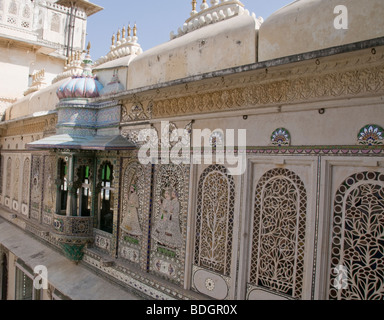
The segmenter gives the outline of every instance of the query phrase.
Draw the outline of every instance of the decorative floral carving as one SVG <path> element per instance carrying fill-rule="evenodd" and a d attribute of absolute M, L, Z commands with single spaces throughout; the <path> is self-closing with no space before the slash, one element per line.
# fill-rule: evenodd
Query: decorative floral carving
<path fill-rule="evenodd" d="M 335 196 L 333 217 L 331 260 L 330 299 L 347 300 L 384 300 L 384 222 L 383 218 L 384 210 L 384 174 L 377 172 L 361 172 L 353 175 L 346 179 L 339 188 Z M 342 269 L 347 273 L 342 275 L 334 271 Z M 339 284 L 339 276 L 344 281 Z"/>
<path fill-rule="evenodd" d="M 20 160 L 18 157 L 15 162 L 14 176 L 13 187 L 13 198 L 14 200 L 18 201 L 19 195 L 19 184 Z"/>
<path fill-rule="evenodd" d="M 196 223 L 195 258 L 194 257 L 195 265 L 229 276 L 231 271 L 232 244 L 233 224 L 235 196 L 235 184 L 232 176 L 228 175 L 227 169 L 223 166 L 219 165 L 212 165 L 205 170 L 200 177 L 198 193 L 198 199 Z"/>
<path fill-rule="evenodd" d="M 153 102 L 148 103 L 146 109 L 144 106 L 141 102 L 136 102 L 129 104 L 127 103 L 122 106 L 122 121 L 125 122 L 131 121 L 146 120 L 151 119 L 152 115 Z"/>
<path fill-rule="evenodd" d="M 31 217 L 37 220 L 40 220 L 41 212 L 43 188 L 43 181 L 42 176 L 43 178 L 44 164 L 44 157 L 36 155 L 32 157 L 32 167 L 31 200 L 30 207 Z"/>
<path fill-rule="evenodd" d="M 23 171 L 23 177 L 22 196 L 22 200 L 24 204 L 28 204 L 29 202 L 29 197 L 30 189 L 29 191 L 30 185 L 30 169 L 31 171 L 30 164 L 30 160 L 31 159 L 27 158 L 24 160 Z"/>
<path fill-rule="evenodd" d="M 172 99 L 155 100 L 153 107 L 153 118 L 159 118 L 169 116 L 183 115 L 198 112 L 211 112 L 238 109 L 259 105 L 305 101 L 328 97 L 353 96 L 366 93 L 377 93 L 383 91 L 384 85 L 384 66 L 379 66 L 352 71 L 321 74 L 314 77 L 302 74 L 300 78 L 289 80 L 270 80 L 264 83 L 260 75 L 258 81 L 253 81 L 249 80 L 243 87 L 231 88 L 223 90 L 217 90 L 207 93 L 201 93 L 190 96 L 179 97 L 177 104 L 172 103 Z"/>
<path fill-rule="evenodd" d="M 384 143 L 384 130 L 382 127 L 375 125 L 368 125 L 363 128 L 360 131 L 358 135 L 358 144 L 363 145 L 373 146 L 378 145 L 383 145 Z"/>
<path fill-rule="evenodd" d="M 301 298 L 303 287 L 304 253 L 307 201 L 306 190 L 302 181 L 295 173 L 285 169 L 273 169 L 264 174 L 256 187 L 255 198 L 253 233 L 250 281 L 252 286 L 260 287 L 296 298 Z"/>
<path fill-rule="evenodd" d="M 289 146 L 291 142 L 291 137 L 289 131 L 283 128 L 279 128 L 274 131 L 271 137 L 271 141 L 273 146 L 279 146 L 277 147 L 285 146 Z"/>
<path fill-rule="evenodd" d="M 12 164 L 12 159 L 9 157 L 7 161 L 6 174 L 6 186 L 5 195 L 8 197 L 12 196 L 11 195 L 11 182 Z"/>

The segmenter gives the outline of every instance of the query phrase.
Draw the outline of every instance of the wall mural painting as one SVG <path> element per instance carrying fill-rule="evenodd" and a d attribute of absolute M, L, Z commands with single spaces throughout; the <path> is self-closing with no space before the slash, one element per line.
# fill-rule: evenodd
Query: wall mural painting
<path fill-rule="evenodd" d="M 138 162 L 131 159 L 123 159 L 123 165 L 122 176 L 121 199 L 119 248 L 119 257 L 127 260 L 132 263 L 139 264 L 141 268 L 146 270 L 147 266 L 147 253 L 149 221 L 149 198 L 151 182 L 151 175 L 147 168 Z"/>
<path fill-rule="evenodd" d="M 139 237 L 143 235 L 140 224 L 138 216 L 138 210 L 140 209 L 139 198 L 137 191 L 137 180 L 133 180 L 128 189 L 130 191 L 124 194 L 124 200 L 126 203 L 126 209 L 124 213 L 123 211 L 123 216 L 121 228 L 123 231 L 129 235 Z"/>
<path fill-rule="evenodd" d="M 154 207 L 152 221 L 152 243 L 150 261 L 150 270 L 161 276 L 178 283 L 182 283 L 184 275 L 185 244 L 187 211 L 188 199 L 188 184 L 189 166 L 170 164 L 172 165 L 163 165 L 156 168 L 155 179 L 154 200 Z"/>
<path fill-rule="evenodd" d="M 56 200 L 56 188 L 55 181 L 56 163 L 55 165 L 56 160 L 56 156 L 44 156 L 44 181 L 43 186 L 44 190 L 43 195 L 43 205 L 42 222 L 47 225 L 52 225 L 52 215 L 55 210 Z"/>
<path fill-rule="evenodd" d="M 157 222 L 152 236 L 160 245 L 168 247 L 172 249 L 180 248 L 182 246 L 183 242 L 182 236 L 180 228 L 180 221 L 179 217 L 180 213 L 180 204 L 176 190 L 173 188 L 169 187 L 162 190 L 162 194 L 161 199 L 159 203 L 160 211 L 160 217 Z"/>

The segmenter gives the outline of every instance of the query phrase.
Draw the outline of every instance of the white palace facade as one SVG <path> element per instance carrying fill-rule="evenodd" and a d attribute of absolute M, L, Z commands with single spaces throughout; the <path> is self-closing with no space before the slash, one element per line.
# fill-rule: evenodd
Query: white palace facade
<path fill-rule="evenodd" d="M 250 13 L 239 0 L 193 1 L 190 15 L 183 26 L 170 34 L 170 41 L 143 52 L 138 41 L 137 25 L 117 31 L 107 55 L 91 61 L 92 48 L 85 43 L 87 17 L 103 8 L 84 0 L 78 0 L 76 10 L 65 1 L 0 0 L 0 103 L 3 110 L 0 125 L 0 296 L 2 300 L 52 299 L 71 300 L 138 299 L 171 300 L 384 300 L 384 109 L 384 4 L 382 0 L 297 0 L 280 9 L 264 20 Z M 46 287 L 36 288 L 34 278 L 45 273 Z"/>

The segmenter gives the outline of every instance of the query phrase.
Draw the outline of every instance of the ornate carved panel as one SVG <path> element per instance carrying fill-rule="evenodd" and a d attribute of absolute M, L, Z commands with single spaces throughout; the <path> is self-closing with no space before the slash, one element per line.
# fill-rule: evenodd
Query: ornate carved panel
<path fill-rule="evenodd" d="M 194 290 L 217 299 L 228 299 L 231 288 L 231 282 L 232 272 L 231 268 L 233 252 L 233 231 L 235 200 L 235 185 L 234 178 L 228 174 L 228 169 L 224 166 L 215 164 L 210 166 L 203 171 L 200 177 L 199 181 L 197 197 L 195 244 L 194 251 L 194 260 L 192 280 L 192 286 Z"/>
<path fill-rule="evenodd" d="M 0 193 L 2 196 L 3 192 L 3 183 L 4 167 L 4 156 L 1 156 L 0 161 Z"/>
<path fill-rule="evenodd" d="M 152 199 L 154 208 L 153 212 L 151 233 L 152 237 L 152 245 L 150 257 L 150 270 L 168 279 L 181 284 L 184 279 L 184 268 L 188 201 L 189 177 L 189 166 L 172 164 L 168 165 L 156 165 L 154 192 Z"/>
<path fill-rule="evenodd" d="M 14 171 L 13 184 L 13 199 L 16 201 L 18 201 L 19 195 L 19 184 L 20 166 L 20 159 L 18 158 L 16 158 Z"/>
<path fill-rule="evenodd" d="M 120 219 L 119 223 L 120 227 L 119 238 L 119 257 L 135 263 L 140 264 L 141 268 L 146 269 L 148 260 L 147 253 L 147 249 L 149 233 L 150 200 L 151 184 L 151 166 L 142 166 L 138 161 L 130 159 L 123 159 L 120 203 Z"/>
<path fill-rule="evenodd" d="M 23 169 L 23 176 L 22 195 L 22 202 L 25 204 L 29 204 L 30 184 L 30 177 L 31 167 L 31 163 L 29 158 L 27 158 L 24 160 Z"/>
<path fill-rule="evenodd" d="M 33 155 L 32 160 L 31 193 L 30 212 L 30 216 L 32 219 L 40 221 L 41 217 L 42 202 L 43 192 L 43 176 L 44 156 L 38 155 Z"/>
<path fill-rule="evenodd" d="M 384 174 L 379 172 L 367 172 L 355 173 L 347 178 L 340 186 L 336 193 L 334 200 L 332 227 L 331 258 L 330 287 L 329 298 L 341 300 L 383 300 L 384 296 L 384 232 Z"/>
<path fill-rule="evenodd" d="M 5 193 L 6 197 L 10 198 L 11 196 L 11 182 L 12 164 L 12 159 L 9 157 L 8 157 L 6 169 L 6 188 Z"/>
<path fill-rule="evenodd" d="M 228 175 L 227 170 L 224 166 L 218 165 L 212 165 L 205 170 L 202 174 L 199 181 L 196 226 L 195 252 L 194 263 L 199 266 L 226 276 L 230 276 L 231 268 L 232 246 L 233 222 L 234 217 L 235 187 L 234 181 L 232 176 Z"/>
<path fill-rule="evenodd" d="M 57 169 L 56 168 L 56 156 L 44 156 L 44 174 L 43 193 L 42 222 L 47 225 L 52 225 L 52 215 L 55 211 L 56 203 L 56 186 L 55 182 Z"/>
<path fill-rule="evenodd" d="M 248 290 L 259 288 L 292 298 L 300 299 L 302 295 L 303 285 L 305 234 L 307 207 L 307 200 L 306 189 L 301 179 L 293 171 L 278 168 L 270 170 L 261 178 L 256 187 L 255 194 L 251 267 Z"/>
<path fill-rule="evenodd" d="M 287 103 L 300 102 L 319 99 L 355 96 L 363 94 L 376 94 L 384 91 L 384 67 L 381 65 L 378 66 L 364 67 L 351 71 L 340 71 L 322 73 L 318 70 L 312 70 L 308 67 L 305 71 L 301 70 L 297 70 L 298 78 L 284 79 L 275 79 L 268 75 L 262 74 L 252 78 L 242 79 L 244 87 L 230 88 L 223 90 L 219 90 L 215 87 L 206 86 L 205 91 L 209 90 L 212 92 L 200 92 L 204 90 L 196 90 L 199 94 L 191 95 L 169 99 L 161 99 L 154 101 L 153 108 L 153 118 L 158 118 L 197 113 L 236 110 L 252 106 Z M 316 78 L 309 74 L 316 74 Z M 228 86 L 234 85 L 228 82 Z"/>

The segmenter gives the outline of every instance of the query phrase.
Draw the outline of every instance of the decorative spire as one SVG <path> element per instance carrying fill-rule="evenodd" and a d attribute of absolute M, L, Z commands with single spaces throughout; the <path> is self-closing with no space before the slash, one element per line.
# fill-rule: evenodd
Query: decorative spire
<path fill-rule="evenodd" d="M 92 66 L 93 62 L 90 55 L 91 44 L 89 41 L 87 48 L 87 53 L 84 58 L 83 63 L 84 63 L 83 74 L 82 76 L 85 77 L 93 77 L 92 70 Z"/>
<path fill-rule="evenodd" d="M 192 3 L 192 9 L 191 16 L 195 15 L 196 13 L 197 15 L 196 7 L 197 9 L 197 0 L 193 0 Z"/>
<path fill-rule="evenodd" d="M 130 37 L 131 36 L 131 32 L 132 30 L 130 24 L 128 26 L 128 35 L 126 36 Z"/>
<path fill-rule="evenodd" d="M 200 8 L 202 9 L 200 10 L 204 10 L 208 8 L 209 8 L 209 7 L 206 0 L 203 0 L 203 2 Z"/>
<path fill-rule="evenodd" d="M 120 29 L 118 29 L 117 36 L 117 42 L 121 41 L 120 40 L 120 37 L 121 33 Z"/>
<path fill-rule="evenodd" d="M 260 17 L 256 18 L 255 14 L 251 14 L 248 10 L 246 10 L 240 0 L 202 0 L 200 7 L 201 11 L 197 12 L 197 0 L 192 0 L 192 10 L 191 15 L 179 29 L 178 27 L 177 34 L 171 31 L 170 36 L 171 40 L 182 36 L 197 29 L 229 19 L 233 17 L 244 15 L 252 16 L 256 22 L 256 28 L 259 29 L 264 20 Z"/>
<path fill-rule="evenodd" d="M 138 41 L 138 30 L 136 22 L 132 28 L 130 22 L 129 23 L 126 29 L 125 25 L 122 29 L 120 27 L 116 33 L 112 35 L 112 43 L 109 53 L 105 56 L 100 57 L 93 66 L 93 68 L 108 61 L 111 61 L 123 57 L 131 55 L 140 55 L 143 51 Z"/>

